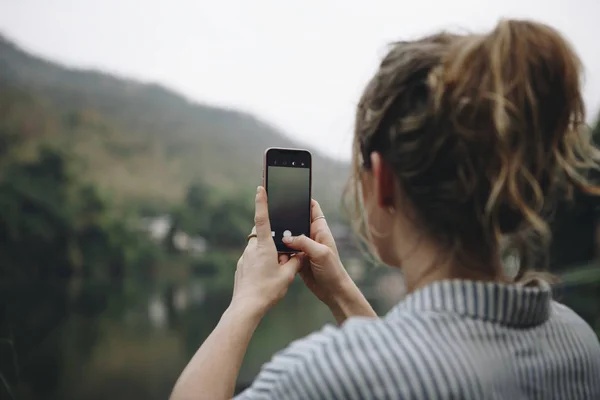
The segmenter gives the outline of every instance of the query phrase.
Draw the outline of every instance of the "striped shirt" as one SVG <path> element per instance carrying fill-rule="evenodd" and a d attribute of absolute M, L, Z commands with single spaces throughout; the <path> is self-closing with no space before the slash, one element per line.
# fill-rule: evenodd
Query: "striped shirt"
<path fill-rule="evenodd" d="M 339 328 L 327 326 L 321 331 L 294 342 L 264 366 L 252 386 L 238 396 L 238 400 L 261 399 L 467 399 L 481 400 L 490 399 L 600 400 L 600 343 L 591 328 L 570 309 L 552 300 L 550 286 L 542 282 L 535 287 L 455 280 L 436 282 L 409 295 L 381 319 L 350 318 Z"/>

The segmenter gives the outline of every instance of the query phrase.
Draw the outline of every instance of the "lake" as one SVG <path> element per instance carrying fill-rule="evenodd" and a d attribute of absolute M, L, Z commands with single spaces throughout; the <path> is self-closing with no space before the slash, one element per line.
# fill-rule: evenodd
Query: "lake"
<path fill-rule="evenodd" d="M 176 379 L 190 358 L 215 326 L 229 303 L 231 291 L 220 288 L 208 279 L 195 279 L 176 283 L 158 283 L 138 281 L 97 282 L 82 280 L 70 280 L 28 287 L 5 287 L 1 295 L 11 303 L 5 310 L 4 321 L 13 321 L 12 325 L 3 327 L 4 342 L 0 348 L 3 387 L 2 399 L 97 400 L 164 399 L 168 397 Z M 240 388 L 250 384 L 263 364 L 292 341 L 334 321 L 328 309 L 313 296 L 297 278 L 284 299 L 267 314 L 256 331 L 248 349 L 238 380 Z M 391 306 L 389 298 L 378 301 L 376 295 L 371 299 L 382 314 Z M 391 279 L 382 279 L 382 287 L 373 288 L 373 293 L 389 291 Z"/>

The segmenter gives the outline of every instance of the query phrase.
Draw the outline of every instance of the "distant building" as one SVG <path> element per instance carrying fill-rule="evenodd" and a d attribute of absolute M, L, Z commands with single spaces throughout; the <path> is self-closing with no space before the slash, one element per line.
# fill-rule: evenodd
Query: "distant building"
<path fill-rule="evenodd" d="M 208 247 L 206 239 L 202 237 L 191 237 L 184 232 L 179 231 L 174 235 L 173 239 L 173 243 L 175 248 L 180 251 L 185 251 L 196 254 L 202 254 L 206 252 Z"/>
<path fill-rule="evenodd" d="M 161 215 L 161 216 L 146 218 L 142 219 L 141 224 L 143 230 L 147 232 L 151 239 L 157 242 L 164 242 L 172 228 L 172 218 L 168 215 Z M 173 236 L 173 245 L 177 250 L 189 252 L 195 254 L 202 254 L 206 252 L 208 248 L 208 245 L 206 239 L 202 237 L 192 237 L 182 231 L 177 231 Z"/>
<path fill-rule="evenodd" d="M 173 237 L 173 244 L 174 248 L 180 251 L 188 251 L 189 249 L 189 241 L 190 243 L 189 236 L 185 233 L 180 231 L 176 233 L 175 233 Z"/>
<path fill-rule="evenodd" d="M 190 240 L 190 246 L 189 250 L 193 253 L 197 254 L 201 254 L 205 253 L 208 249 L 208 244 L 206 239 L 202 237 L 191 237 Z"/>
<path fill-rule="evenodd" d="M 163 216 L 151 217 L 142 219 L 142 228 L 147 231 L 150 237 L 155 241 L 160 242 L 164 240 L 168 234 L 171 228 L 172 224 L 172 218 L 168 215 L 161 215 Z"/>

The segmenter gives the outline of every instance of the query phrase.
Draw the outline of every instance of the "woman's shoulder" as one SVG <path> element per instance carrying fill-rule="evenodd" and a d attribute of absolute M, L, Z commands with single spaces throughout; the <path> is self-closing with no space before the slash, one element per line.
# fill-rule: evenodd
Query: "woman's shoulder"
<path fill-rule="evenodd" d="M 596 333 L 592 328 L 582 317 L 569 307 L 556 301 L 552 301 L 550 323 L 556 329 L 562 329 L 562 333 L 584 341 L 596 350 L 600 356 L 600 342 Z"/>
<path fill-rule="evenodd" d="M 378 358 L 388 358 L 395 353 L 402 352 L 405 347 L 415 342 L 427 341 L 429 327 L 420 326 L 420 319 L 409 313 L 400 313 L 391 318 L 351 317 L 340 326 L 327 325 L 318 331 L 293 342 L 284 350 L 276 355 L 282 357 L 291 356 L 297 360 L 316 360 L 329 353 L 338 357 L 345 357 L 344 363 L 364 362 Z M 411 340 L 406 340 L 406 336 L 412 336 Z"/>
<path fill-rule="evenodd" d="M 405 352 L 399 332 L 395 332 L 386 319 L 354 317 L 349 319 L 339 327 L 328 325 L 319 331 L 293 342 L 286 348 L 275 355 L 270 362 L 264 365 L 256 380 L 244 398 L 254 398 L 253 393 L 269 393 L 263 398 L 378 398 L 386 396 L 393 392 L 403 396 L 410 396 L 410 385 L 397 385 L 397 381 L 410 378 L 401 376 L 406 370 L 415 375 L 415 366 L 405 364 L 406 359 L 398 356 L 398 352 Z"/>
<path fill-rule="evenodd" d="M 374 327 L 383 324 L 384 320 L 380 318 L 352 317 L 339 326 L 328 324 L 318 331 L 312 333 L 307 336 L 294 341 L 286 348 L 275 355 L 273 361 L 291 357 L 298 362 L 302 360 L 306 361 L 311 359 L 320 357 L 324 352 L 333 351 L 339 351 L 352 346 L 356 341 L 358 336 L 362 336 L 366 333 L 373 331 Z"/>

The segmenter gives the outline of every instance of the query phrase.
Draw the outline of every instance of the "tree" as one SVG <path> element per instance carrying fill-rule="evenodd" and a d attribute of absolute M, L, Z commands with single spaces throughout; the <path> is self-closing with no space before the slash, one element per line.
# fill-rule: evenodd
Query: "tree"
<path fill-rule="evenodd" d="M 174 229 L 181 229 L 192 235 L 205 237 L 210 234 L 211 211 L 214 202 L 211 187 L 202 182 L 198 182 L 191 185 L 188 189 L 186 194 L 183 208 L 179 208 L 174 214 Z"/>
<path fill-rule="evenodd" d="M 136 271 L 148 272 L 156 262 L 160 261 L 155 249 L 141 234 L 131 229 L 123 216 L 113 212 L 113 208 L 95 187 L 83 182 L 74 171 L 72 158 L 59 149 L 43 147 L 35 160 L 24 162 L 14 159 L 5 164 L 0 172 L 0 285 L 0 346 L 9 345 L 19 363 L 27 361 L 27 371 L 21 371 L 21 383 L 35 389 L 37 397 L 51 398 L 59 383 L 58 379 L 63 361 L 59 337 L 51 335 L 71 311 L 67 307 L 68 302 L 81 302 L 87 314 L 101 310 L 106 302 L 107 291 L 101 292 L 90 302 L 89 297 L 72 297 L 67 289 L 70 278 L 76 275 L 95 278 L 97 284 L 105 283 L 115 288 L 127 272 Z M 0 372 L 7 383 L 18 388 L 17 374 L 12 358 L 1 357 Z M 0 397 L 5 399 L 6 388 L 0 384 Z M 4 346 L 0 351 L 2 355 L 6 354 Z M 54 373 L 56 377 L 49 377 L 48 373 Z"/>
<path fill-rule="evenodd" d="M 210 230 L 207 237 L 212 247 L 236 249 L 242 248 L 245 244 L 247 234 L 248 235 L 253 224 L 253 209 L 244 198 L 231 197 L 223 200 L 214 206 L 209 224 Z"/>

